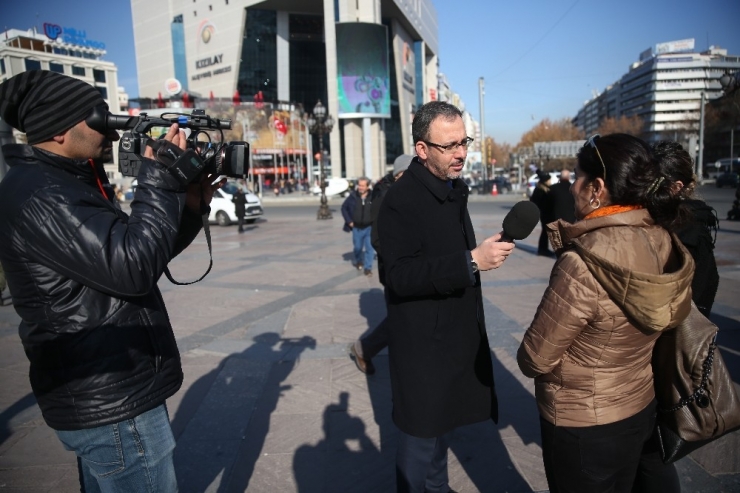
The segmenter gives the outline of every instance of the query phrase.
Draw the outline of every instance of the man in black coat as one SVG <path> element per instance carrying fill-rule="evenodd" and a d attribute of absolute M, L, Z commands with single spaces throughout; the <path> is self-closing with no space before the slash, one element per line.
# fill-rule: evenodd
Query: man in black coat
<path fill-rule="evenodd" d="M 558 183 L 551 185 L 549 195 L 550 208 L 552 212 L 551 221 L 562 219 L 570 223 L 576 222 L 575 213 L 575 202 L 573 196 L 570 191 L 571 184 L 570 179 L 570 170 L 564 168 L 560 174 Z"/>
<path fill-rule="evenodd" d="M 122 211 L 105 187 L 107 179 L 94 164 L 96 160 L 111 161 L 112 142 L 119 139 L 116 131 L 95 125 L 89 115 L 107 113 L 107 106 L 99 91 L 84 81 L 47 71 L 26 71 L 0 84 L 0 118 L 26 134 L 29 145 L 7 144 L 1 149 L 10 168 L 0 185 L 0 256 L 21 322 L 18 330 L 30 365 L 29 375 L 32 389 L 46 423 L 54 430 L 66 449 L 77 453 L 82 491 L 177 491 L 173 457 L 175 443 L 164 402 L 180 388 L 183 377 L 177 344 L 157 282 L 171 259 L 189 245 L 201 228 L 201 214 L 206 213 L 215 188 L 205 176 L 197 183 L 185 185 L 167 167 L 198 163 L 199 157 L 186 150 L 186 135 L 174 124 L 158 144 L 157 162 L 149 146 L 141 165 L 130 216 Z"/>
<path fill-rule="evenodd" d="M 489 345 L 486 334 L 479 271 L 500 267 L 513 248 L 513 244 L 500 241 L 500 233 L 477 245 L 467 208 L 468 186 L 460 179 L 470 142 L 459 109 L 447 103 L 436 101 L 424 105 L 416 112 L 412 127 L 417 156 L 402 177 L 386 194 L 378 218 L 379 237 L 382 247 L 388 303 L 389 357 L 393 404 L 393 419 L 400 431 L 396 466 L 398 492 L 448 492 L 447 457 L 449 433 L 457 427 L 490 419 L 496 421 L 498 415 Z"/>

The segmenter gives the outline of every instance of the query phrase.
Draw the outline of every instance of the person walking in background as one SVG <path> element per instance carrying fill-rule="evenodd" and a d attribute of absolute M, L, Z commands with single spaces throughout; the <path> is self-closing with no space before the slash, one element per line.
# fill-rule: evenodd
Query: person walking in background
<path fill-rule="evenodd" d="M 549 248 L 546 225 L 553 220 L 553 214 L 549 196 L 550 188 L 550 174 L 539 169 L 537 172 L 538 179 L 538 183 L 535 188 L 530 199 L 537 206 L 540 211 L 541 232 L 539 238 L 537 254 L 543 256 L 554 257 L 553 253 Z"/>
<path fill-rule="evenodd" d="M 461 177 L 470 142 L 460 110 L 446 102 L 434 101 L 418 108 L 411 126 L 417 155 L 403 175 L 387 192 L 381 205 L 377 222 L 382 255 L 388 310 L 389 360 L 394 422 L 400 431 L 396 460 L 396 479 L 398 492 L 448 492 L 447 452 L 451 432 L 458 427 L 498 417 L 489 344 L 487 339 L 479 272 L 501 267 L 515 245 L 500 241 L 500 233 L 477 245 L 467 206 L 469 189 Z"/>
<path fill-rule="evenodd" d="M 244 231 L 243 225 L 246 213 L 246 195 L 244 189 L 244 185 L 238 182 L 236 190 L 232 198 L 232 202 L 235 204 L 235 214 L 238 220 L 238 233 L 243 233 Z"/>
<path fill-rule="evenodd" d="M 377 217 L 385 194 L 395 182 L 399 180 L 415 156 L 404 154 L 395 158 L 393 170 L 380 179 L 373 188 L 371 197 L 372 201 L 372 215 L 373 221 L 371 233 L 371 243 L 377 255 L 379 280 L 385 287 L 385 278 L 377 224 Z M 387 318 L 373 329 L 350 345 L 349 350 L 351 357 L 360 371 L 369 375 L 374 375 L 375 369 L 371 359 L 388 345 L 388 327 Z"/>
<path fill-rule="evenodd" d="M 560 174 L 558 182 L 550 186 L 549 195 L 549 206 L 552 211 L 551 221 L 562 219 L 567 222 L 572 223 L 576 222 L 574 207 L 575 209 L 575 202 L 573 196 L 570 191 L 571 184 L 570 179 L 570 171 L 564 168 Z"/>
<path fill-rule="evenodd" d="M 121 211 L 103 185 L 108 180 L 95 165 L 95 161 L 112 162 L 112 144 L 119 135 L 89 118 L 93 114 L 108 113 L 107 104 L 97 89 L 83 81 L 54 72 L 37 70 L 22 72 L 0 84 L 0 118 L 27 135 L 28 145 L 10 144 L 3 146 L 3 154 L 10 168 L 0 185 L 0 257 L 20 320 L 19 333 L 30 364 L 30 383 L 44 420 L 67 449 L 76 453 L 82 491 L 177 492 L 173 455 L 175 441 L 164 402 L 181 388 L 183 376 L 179 352 L 166 308 L 157 284 L 171 259 L 184 250 L 201 230 L 201 219 L 217 187 L 210 184 L 214 177 L 202 176 L 200 182 L 185 185 L 167 169 L 201 160 L 194 152 L 186 152 L 186 136 L 175 123 L 157 143 L 157 161 L 149 145 L 142 158 L 131 215 Z"/>
<path fill-rule="evenodd" d="M 354 264 L 356 268 L 368 277 L 372 276 L 372 265 L 375 253 L 371 243 L 372 217 L 372 203 L 370 195 L 370 180 L 364 176 L 357 180 L 356 187 L 343 202 L 341 209 L 345 222 L 343 228 L 347 232 L 352 231 Z"/>
<path fill-rule="evenodd" d="M 558 254 L 546 291 L 518 349 L 517 360 L 523 375 L 535 379 L 535 393 L 540 416 L 543 460 L 550 491 L 631 491 L 642 454 L 655 426 L 656 405 L 651 362 L 653 346 L 662 331 L 675 327 L 687 317 L 691 308 L 691 283 L 695 265 L 690 254 L 673 233 L 680 225 L 685 206 L 654 163 L 662 157 L 641 140 L 625 133 L 591 137 L 577 154 L 576 182 L 570 187 L 575 200 L 576 224 L 559 220 L 548 225 L 551 240 Z"/>

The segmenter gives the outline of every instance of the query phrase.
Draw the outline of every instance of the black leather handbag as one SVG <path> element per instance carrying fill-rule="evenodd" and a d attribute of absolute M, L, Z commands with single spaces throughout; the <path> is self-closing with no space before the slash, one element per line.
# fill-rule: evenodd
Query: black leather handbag
<path fill-rule="evenodd" d="M 657 339 L 653 352 L 652 362 L 658 410 L 656 428 L 660 443 L 664 463 L 671 463 L 706 444 L 740 427 L 740 403 L 731 378 L 716 344 L 718 327 L 701 314 L 694 303 L 688 317 L 674 329 L 666 331 Z"/>

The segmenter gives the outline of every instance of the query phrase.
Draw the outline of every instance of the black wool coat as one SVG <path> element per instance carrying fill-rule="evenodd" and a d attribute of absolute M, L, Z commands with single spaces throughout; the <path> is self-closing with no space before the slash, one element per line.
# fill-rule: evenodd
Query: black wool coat
<path fill-rule="evenodd" d="M 477 245 L 467 208 L 468 188 L 461 180 L 452 180 L 453 188 L 433 175 L 415 158 L 406 173 L 387 191 L 379 212 L 378 226 L 383 255 L 388 304 L 389 350 L 394 422 L 402 431 L 416 437 L 427 438 L 439 436 L 457 427 L 498 417 L 490 350 L 486 334 L 479 274 L 471 272 L 469 251 Z"/>

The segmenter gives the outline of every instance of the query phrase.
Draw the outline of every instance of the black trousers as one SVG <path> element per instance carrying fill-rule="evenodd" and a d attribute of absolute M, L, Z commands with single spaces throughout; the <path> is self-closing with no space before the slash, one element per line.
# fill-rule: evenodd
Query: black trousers
<path fill-rule="evenodd" d="M 399 436 L 396 460 L 396 480 L 398 493 L 449 493 L 447 461 L 447 454 L 449 446 L 450 433 L 435 438 L 420 438 L 409 435 L 399 430 Z"/>
<path fill-rule="evenodd" d="M 541 221 L 541 231 L 538 243 L 538 255 L 548 254 L 551 252 L 549 246 L 549 241 L 547 233 L 546 224 L 544 221 Z"/>
<path fill-rule="evenodd" d="M 644 445 L 650 439 L 655 423 L 655 401 L 635 415 L 615 423 L 586 427 L 567 427 L 555 426 L 540 417 L 543 454 L 546 475 L 551 493 L 572 493 L 628 492 L 632 490 Z"/>

